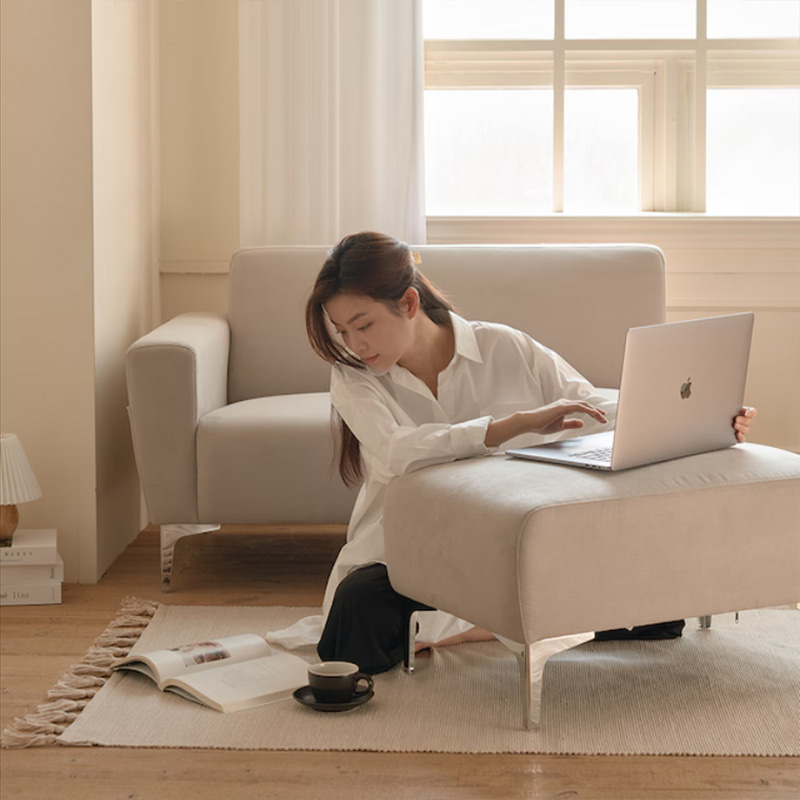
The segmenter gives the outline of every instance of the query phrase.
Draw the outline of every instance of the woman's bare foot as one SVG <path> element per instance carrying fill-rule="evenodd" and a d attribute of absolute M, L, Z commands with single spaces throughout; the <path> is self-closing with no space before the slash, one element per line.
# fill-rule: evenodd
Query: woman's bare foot
<path fill-rule="evenodd" d="M 453 645 L 468 642 L 489 641 L 493 639 L 494 635 L 485 629 L 474 627 L 464 632 L 448 638 L 434 644 L 419 642 L 415 642 L 415 652 L 419 653 L 420 651 L 429 649 L 432 647 L 440 647 Z"/>

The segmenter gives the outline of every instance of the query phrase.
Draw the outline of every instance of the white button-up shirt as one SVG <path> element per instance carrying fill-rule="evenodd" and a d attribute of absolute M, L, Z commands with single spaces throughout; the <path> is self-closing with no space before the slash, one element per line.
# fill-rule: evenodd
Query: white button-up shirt
<path fill-rule="evenodd" d="M 603 429 L 608 430 L 615 416 L 616 400 L 608 393 L 602 394 L 561 357 L 522 332 L 500 324 L 467 321 L 451 313 L 456 351 L 449 365 L 439 374 L 437 398 L 423 381 L 398 364 L 383 373 L 339 365 L 333 368 L 330 388 L 332 405 L 360 441 L 365 478 L 355 504 L 348 529 L 347 542 L 337 558 L 328 582 L 322 611 L 327 617 L 337 585 L 353 569 L 384 560 L 383 512 L 386 487 L 393 477 L 435 464 L 491 454 L 484 443 L 489 423 L 518 411 L 534 409 L 563 398 L 586 401 L 606 410 L 609 422 L 604 426 L 582 415 L 585 426 L 577 431 L 581 435 Z M 470 625 L 442 612 L 420 614 L 420 641 L 436 642 L 467 629 Z M 503 448 L 525 446 L 577 434 L 572 430 L 552 437 L 528 434 L 504 443 Z"/>

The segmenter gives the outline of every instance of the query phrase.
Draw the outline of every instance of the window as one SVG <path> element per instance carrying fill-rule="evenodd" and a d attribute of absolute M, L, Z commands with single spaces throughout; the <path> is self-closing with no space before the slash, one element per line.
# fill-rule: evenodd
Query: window
<path fill-rule="evenodd" d="M 552 90 L 505 90 L 487 91 L 466 89 L 429 92 L 425 97 L 427 214 L 450 215 L 520 216 L 541 214 L 550 212 L 552 171 Z"/>
<path fill-rule="evenodd" d="M 565 95 L 564 122 L 564 211 L 573 213 L 588 212 L 600 208 L 609 212 L 625 214 L 637 211 L 638 145 L 639 96 L 636 89 L 589 89 L 567 88 Z"/>
<path fill-rule="evenodd" d="M 532 216 L 553 213 L 621 215 L 642 212 L 705 212 L 722 215 L 800 215 L 800 0 L 422 0 L 425 43 L 425 125 L 427 214 L 431 216 Z"/>
<path fill-rule="evenodd" d="M 800 209 L 800 89 L 726 89 L 709 89 L 707 100 L 707 211 L 714 214 L 781 214 L 790 209 Z"/>

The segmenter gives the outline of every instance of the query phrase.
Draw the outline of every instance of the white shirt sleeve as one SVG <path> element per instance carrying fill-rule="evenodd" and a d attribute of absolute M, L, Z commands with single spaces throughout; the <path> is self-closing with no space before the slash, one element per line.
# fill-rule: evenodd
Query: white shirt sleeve
<path fill-rule="evenodd" d="M 545 405 L 563 399 L 587 402 L 606 411 L 608 421 L 605 425 L 595 422 L 587 417 L 580 417 L 584 422 L 584 427 L 577 430 L 568 430 L 547 439 L 551 440 L 611 429 L 616 416 L 616 392 L 600 392 L 559 354 L 523 334 L 530 351 L 528 362 L 539 383 Z"/>
<path fill-rule="evenodd" d="M 364 458 L 369 461 L 371 468 L 381 473 L 386 479 L 432 465 L 488 454 L 490 450 L 484 444 L 491 415 L 457 423 L 441 423 L 433 422 L 416 425 L 409 419 L 403 419 L 403 412 L 399 407 L 392 409 L 388 398 L 383 396 L 379 389 L 371 384 L 367 376 L 350 375 L 345 378 L 337 367 L 332 370 L 331 389 L 331 400 L 334 407 L 359 441 Z"/>

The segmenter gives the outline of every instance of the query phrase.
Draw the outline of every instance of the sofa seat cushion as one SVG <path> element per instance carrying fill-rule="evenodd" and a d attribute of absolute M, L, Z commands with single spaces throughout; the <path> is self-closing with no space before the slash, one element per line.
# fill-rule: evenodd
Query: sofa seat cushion
<path fill-rule="evenodd" d="M 519 642 L 533 642 L 544 638 L 800 601 L 800 455 L 749 443 L 723 450 L 615 473 L 523 461 L 501 455 L 433 467 L 392 480 L 388 488 L 384 522 L 389 575 L 395 590 Z"/>
<path fill-rule="evenodd" d="M 329 396 L 327 392 L 272 396 L 238 402 L 210 412 L 201 418 L 197 431 L 199 515 L 201 521 L 249 524 L 326 524 L 347 523 L 355 498 L 356 491 L 345 488 L 335 470 Z"/>

